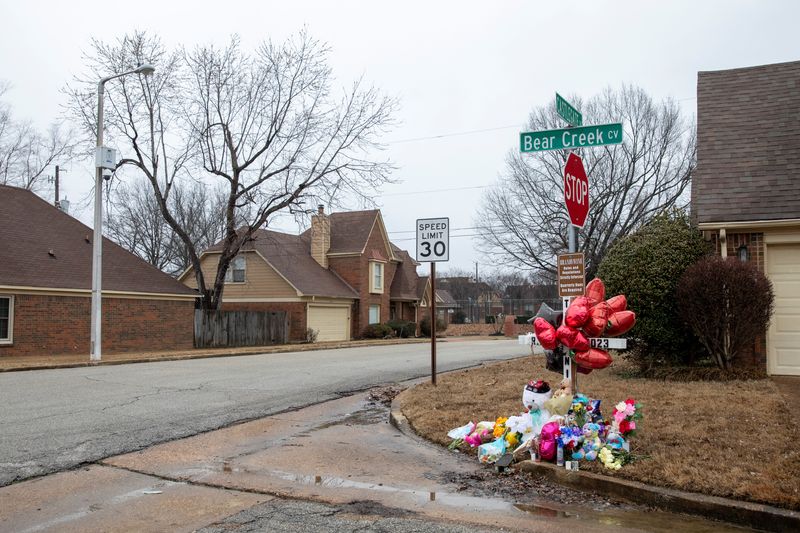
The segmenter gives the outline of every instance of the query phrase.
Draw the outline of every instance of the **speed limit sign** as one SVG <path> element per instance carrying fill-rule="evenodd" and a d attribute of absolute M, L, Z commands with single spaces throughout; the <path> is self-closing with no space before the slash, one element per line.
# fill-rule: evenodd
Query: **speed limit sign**
<path fill-rule="evenodd" d="M 416 221 L 417 245 L 416 260 L 420 262 L 440 262 L 449 261 L 449 218 L 434 218 L 432 219 L 419 219 Z"/>

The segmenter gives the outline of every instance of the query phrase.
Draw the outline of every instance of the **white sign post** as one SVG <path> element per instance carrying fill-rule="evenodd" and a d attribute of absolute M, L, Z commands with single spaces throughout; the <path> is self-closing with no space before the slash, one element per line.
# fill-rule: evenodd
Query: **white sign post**
<path fill-rule="evenodd" d="M 431 372 L 432 384 L 436 386 L 436 326 L 437 322 L 436 311 L 435 263 L 449 261 L 449 218 L 420 219 L 416 220 L 417 248 L 416 257 L 419 262 L 425 261 L 430 262 L 431 270 L 430 274 L 431 286 L 430 311 L 431 317 Z"/>

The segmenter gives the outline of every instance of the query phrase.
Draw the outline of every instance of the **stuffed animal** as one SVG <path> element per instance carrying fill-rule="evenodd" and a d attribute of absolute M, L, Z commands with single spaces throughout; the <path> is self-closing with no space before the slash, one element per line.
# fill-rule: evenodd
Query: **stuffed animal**
<path fill-rule="evenodd" d="M 572 391 L 571 386 L 568 380 L 563 380 L 560 385 L 559 389 L 554 392 L 552 397 L 544 403 L 544 408 L 552 414 L 550 415 L 566 415 L 569 410 L 572 403 Z"/>
<path fill-rule="evenodd" d="M 530 380 L 523 390 L 522 402 L 525 408 L 529 412 L 539 410 L 543 408 L 545 402 L 551 398 L 553 393 L 549 384 L 545 381 L 541 380 L 536 381 Z"/>

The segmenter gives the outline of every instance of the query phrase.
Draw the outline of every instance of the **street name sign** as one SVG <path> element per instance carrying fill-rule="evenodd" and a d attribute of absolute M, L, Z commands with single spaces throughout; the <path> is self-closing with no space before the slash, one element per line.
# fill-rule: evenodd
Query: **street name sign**
<path fill-rule="evenodd" d="M 620 144 L 623 139 L 622 123 L 609 124 L 560 129 L 520 133 L 520 149 L 522 153 L 563 149 L 567 150 L 604 145 Z"/>
<path fill-rule="evenodd" d="M 434 262 L 444 262 L 449 261 L 449 218 L 434 218 L 430 219 L 418 219 L 416 222 L 417 245 L 416 256 L 417 261 Z"/>
<path fill-rule="evenodd" d="M 571 126 L 582 126 L 582 114 L 561 96 L 556 92 L 556 112 Z"/>
<path fill-rule="evenodd" d="M 604 337 L 600 338 L 588 338 L 591 347 L 595 348 L 623 350 L 627 348 L 627 339 L 615 337 L 611 338 Z M 518 336 L 518 344 L 523 345 L 541 346 L 541 344 L 533 333 Z"/>
<path fill-rule="evenodd" d="M 557 258 L 559 296 L 563 298 L 582 296 L 585 290 L 585 262 L 584 253 L 578 253 L 560 254 Z"/>
<path fill-rule="evenodd" d="M 564 170 L 564 200 L 572 225 L 583 228 L 586 220 L 589 208 L 589 187 L 588 180 L 583 163 L 581 158 L 574 153 L 570 153 L 567 160 Z"/>

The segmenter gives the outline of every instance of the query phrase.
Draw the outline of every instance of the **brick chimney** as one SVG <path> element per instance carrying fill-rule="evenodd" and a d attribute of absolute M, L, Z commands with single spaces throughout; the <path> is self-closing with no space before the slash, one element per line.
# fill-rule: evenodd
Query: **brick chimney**
<path fill-rule="evenodd" d="M 311 216 L 311 256 L 324 268 L 328 269 L 328 259 L 327 254 L 330 248 L 330 222 L 329 218 L 324 212 L 324 205 L 318 205 L 318 213 Z"/>

